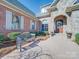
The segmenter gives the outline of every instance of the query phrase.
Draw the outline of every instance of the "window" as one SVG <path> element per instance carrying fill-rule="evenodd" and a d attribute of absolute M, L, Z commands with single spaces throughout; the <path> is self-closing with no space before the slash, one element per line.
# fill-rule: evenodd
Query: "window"
<path fill-rule="evenodd" d="M 45 24 L 45 31 L 48 31 L 48 24 Z"/>
<path fill-rule="evenodd" d="M 42 24 L 42 31 L 48 31 L 48 24 Z"/>
<path fill-rule="evenodd" d="M 41 9 L 41 13 L 46 13 L 47 11 L 47 9 L 43 8 Z"/>
<path fill-rule="evenodd" d="M 42 31 L 48 31 L 48 19 L 44 19 L 42 22 Z"/>
<path fill-rule="evenodd" d="M 30 20 L 30 26 L 31 24 L 30 29 L 31 30 L 35 30 L 36 28 L 36 22 L 35 22 L 32 20 Z"/>
<path fill-rule="evenodd" d="M 9 30 L 21 30 L 22 29 L 23 31 L 24 27 L 24 17 L 22 16 L 16 15 L 13 13 L 7 10 L 6 11 L 6 29 Z"/>
<path fill-rule="evenodd" d="M 35 23 L 32 23 L 32 30 L 36 29 L 35 28 Z"/>
<path fill-rule="evenodd" d="M 21 26 L 21 21 L 20 23 L 21 19 L 21 16 L 19 16 L 13 15 L 12 18 L 12 29 L 20 29 L 21 28 L 20 24 Z"/>
<path fill-rule="evenodd" d="M 42 24 L 42 31 L 44 31 L 44 24 Z"/>

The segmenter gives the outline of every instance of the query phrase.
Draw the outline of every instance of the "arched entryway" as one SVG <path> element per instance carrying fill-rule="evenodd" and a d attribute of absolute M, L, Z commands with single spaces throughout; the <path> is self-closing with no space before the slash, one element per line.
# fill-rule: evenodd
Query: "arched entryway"
<path fill-rule="evenodd" d="M 63 27 L 63 25 L 67 25 L 67 17 L 63 15 L 58 15 L 60 16 L 55 17 L 54 21 L 55 25 L 55 30 L 53 30 L 57 33 L 61 32 L 62 34 L 64 30 Z"/>

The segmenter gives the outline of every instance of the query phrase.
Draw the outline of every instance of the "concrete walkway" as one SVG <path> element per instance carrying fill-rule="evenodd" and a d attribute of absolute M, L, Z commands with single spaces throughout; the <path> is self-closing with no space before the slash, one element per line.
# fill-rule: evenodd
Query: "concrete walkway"
<path fill-rule="evenodd" d="M 40 46 L 44 48 L 42 49 L 46 49 L 50 50 L 51 54 L 53 57 L 53 59 L 79 59 L 79 46 L 75 43 L 71 41 L 73 40 L 67 39 L 67 38 L 65 34 L 56 34 L 56 35 L 50 38 L 46 41 L 42 42 L 39 43 Z"/>
<path fill-rule="evenodd" d="M 49 52 L 52 56 L 53 58 L 51 59 L 79 59 L 79 47 L 76 43 L 72 42 L 69 38 L 68 40 L 65 34 L 56 34 L 56 35 L 52 37 L 45 41 L 40 42 L 38 45 L 41 47 L 42 47 L 43 50 L 49 50 L 46 52 L 50 51 Z M 15 51 L 14 51 L 11 53 L 3 57 L 2 59 L 18 59 L 18 54 L 16 49 Z M 16 55 L 16 57 L 14 58 L 10 58 L 7 56 L 13 56 L 11 55 Z M 45 59 L 44 57 L 43 59 Z"/>

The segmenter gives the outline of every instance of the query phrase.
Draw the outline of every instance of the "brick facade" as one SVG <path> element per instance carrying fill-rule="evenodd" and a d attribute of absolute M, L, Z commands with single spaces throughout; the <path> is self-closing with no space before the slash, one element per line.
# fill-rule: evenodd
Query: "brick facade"
<path fill-rule="evenodd" d="M 5 8 L 5 6 L 4 8 L 1 4 L 0 7 L 0 32 L 5 32 L 5 25 L 6 21 L 5 10 L 6 12 Z"/>
<path fill-rule="evenodd" d="M 30 20 L 32 20 L 32 18 L 27 16 L 28 15 L 23 15 L 17 12 L 15 12 L 15 11 L 5 7 L 1 5 L 0 6 L 0 32 L 4 33 L 5 35 L 10 32 L 29 32 L 30 30 Z M 14 13 L 16 14 L 14 15 L 24 16 L 24 29 L 22 30 L 7 30 L 6 27 L 6 10 L 10 11 Z M 36 22 L 36 30 L 32 30 L 35 31 L 39 31 L 40 24 L 39 23 L 41 22 L 37 21 L 33 21 Z"/>

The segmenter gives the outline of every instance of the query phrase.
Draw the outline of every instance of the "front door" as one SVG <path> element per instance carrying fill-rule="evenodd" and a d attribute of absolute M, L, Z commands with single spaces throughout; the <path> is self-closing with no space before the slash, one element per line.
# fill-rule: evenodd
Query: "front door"
<path fill-rule="evenodd" d="M 63 21 L 62 20 L 58 20 L 58 22 L 57 20 L 55 24 L 56 28 L 55 30 L 57 33 L 61 32 L 62 34 L 63 30 Z"/>

